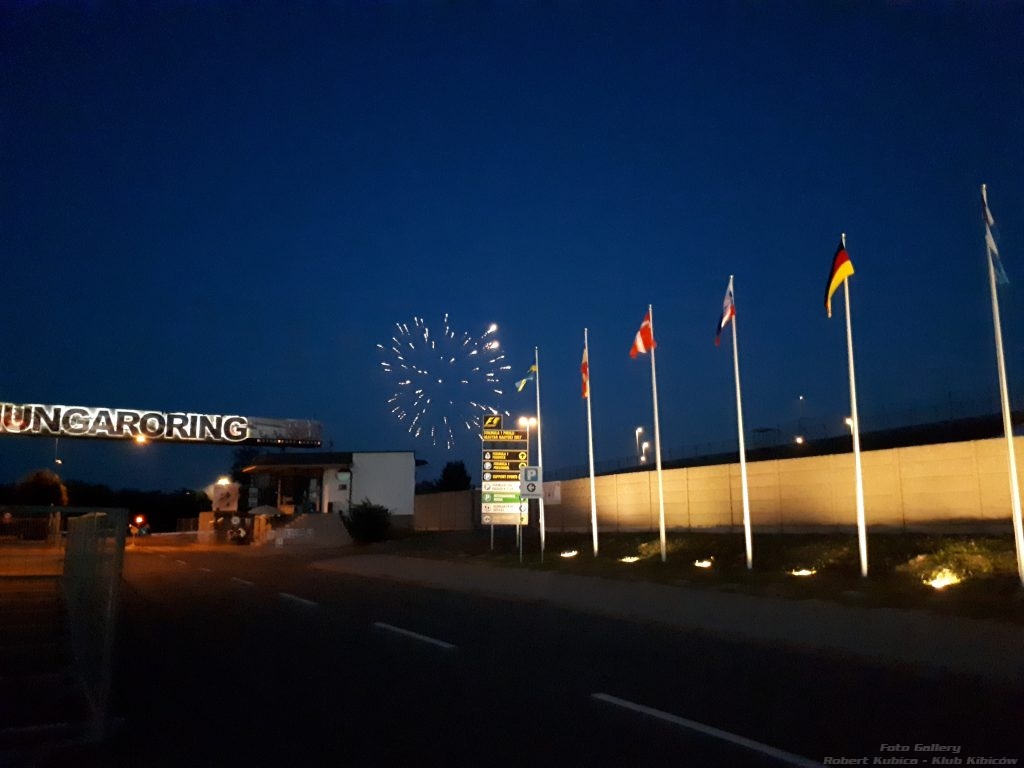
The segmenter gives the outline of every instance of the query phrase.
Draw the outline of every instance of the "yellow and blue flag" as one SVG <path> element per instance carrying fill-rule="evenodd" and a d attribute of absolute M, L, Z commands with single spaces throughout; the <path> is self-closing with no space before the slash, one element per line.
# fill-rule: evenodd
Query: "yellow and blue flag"
<path fill-rule="evenodd" d="M 522 392 L 528 382 L 534 380 L 538 369 L 537 368 L 536 364 L 529 367 L 526 377 L 516 382 L 516 386 L 517 392 Z"/>

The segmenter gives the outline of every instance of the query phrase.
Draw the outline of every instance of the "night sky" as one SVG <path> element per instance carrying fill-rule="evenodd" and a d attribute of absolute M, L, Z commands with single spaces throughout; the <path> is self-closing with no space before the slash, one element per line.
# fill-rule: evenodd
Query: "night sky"
<path fill-rule="evenodd" d="M 494 322 L 507 365 L 494 404 L 516 416 L 534 412 L 534 386 L 514 392 L 539 346 L 545 466 L 552 470 L 586 463 L 586 411 L 578 379 L 584 326 L 589 327 L 596 460 L 631 458 L 638 424 L 653 433 L 649 361 L 627 355 L 648 304 L 653 304 L 663 453 L 736 449 L 731 338 L 712 344 L 726 284 L 734 273 L 746 429 L 838 434 L 849 409 L 842 297 L 827 321 L 822 296 L 841 231 L 856 271 L 850 282 L 862 431 L 959 409 L 995 409 L 998 393 L 979 186 L 987 182 L 1009 284 L 1000 294 L 1011 393 L 1024 398 L 1024 173 L 1024 4 L 1006 2 L 802 3 L 405 2 L 347 3 L 4 3 L 0 11 L 0 249 L 2 269 L 0 401 L 318 419 L 333 450 L 414 450 L 430 463 L 419 476 L 436 477 L 446 461 L 463 459 L 479 480 L 478 438 L 462 430 L 452 451 L 410 434 L 389 405 L 397 380 L 383 369 L 398 324 L 421 317 L 437 338 L 447 314 L 452 331 L 479 336 Z M 231 466 L 231 449 L 0 437 L 0 482 L 11 482 L 62 455 L 65 478 L 144 488 L 203 487 Z M 456 412 L 471 408 L 458 382 L 446 381 L 434 392 Z"/>

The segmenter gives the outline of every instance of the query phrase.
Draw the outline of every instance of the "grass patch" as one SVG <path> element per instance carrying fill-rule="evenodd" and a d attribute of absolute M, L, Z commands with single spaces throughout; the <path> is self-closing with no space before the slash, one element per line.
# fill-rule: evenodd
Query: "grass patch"
<path fill-rule="evenodd" d="M 406 532 L 399 538 L 357 550 L 477 563 L 488 566 L 526 568 L 595 577 L 632 580 L 791 599 L 813 599 L 873 607 L 914 608 L 976 618 L 986 618 L 1024 624 L 1024 590 L 1019 586 L 1013 537 L 979 537 L 914 534 L 868 534 L 869 578 L 860 577 L 858 538 L 852 534 L 755 534 L 753 538 L 754 568 L 748 571 L 742 533 L 668 533 L 666 541 L 666 562 L 661 561 L 661 546 L 657 533 L 601 533 L 599 557 L 594 558 L 590 534 L 548 532 L 544 559 L 541 563 L 538 531 L 525 529 L 523 559 L 520 563 L 514 528 L 496 528 L 493 551 L 489 530 L 435 533 Z M 924 583 L 945 568 L 962 580 L 939 591 Z M 816 572 L 804 579 L 790 574 L 799 568 Z M 561 558 L 561 551 L 578 551 L 575 557 Z M 620 562 L 623 557 L 636 557 L 635 563 Z M 710 567 L 697 567 L 696 562 L 710 562 Z"/>

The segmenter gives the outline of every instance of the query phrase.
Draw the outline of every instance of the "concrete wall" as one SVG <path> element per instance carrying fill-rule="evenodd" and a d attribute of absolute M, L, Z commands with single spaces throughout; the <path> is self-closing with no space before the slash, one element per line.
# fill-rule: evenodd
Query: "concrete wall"
<path fill-rule="evenodd" d="M 478 491 L 462 491 L 416 495 L 415 503 L 414 529 L 425 531 L 449 531 L 472 530 L 480 517 L 480 499 Z"/>
<path fill-rule="evenodd" d="M 370 453 L 354 453 L 352 463 L 352 480 L 351 499 L 352 503 L 358 503 L 366 498 L 375 503 L 388 507 L 393 517 L 412 517 L 414 513 L 415 485 L 415 458 L 413 452 L 374 452 Z"/>
<path fill-rule="evenodd" d="M 1011 530 L 1010 498 L 1005 439 L 990 439 L 863 452 L 862 461 L 867 525 L 877 530 Z M 763 531 L 799 531 L 853 529 L 856 524 L 854 457 L 852 453 L 747 463 L 752 526 Z M 736 464 L 665 470 L 663 476 L 667 529 L 741 530 L 743 515 L 740 467 Z M 596 489 L 599 529 L 607 531 L 657 530 L 658 524 L 658 494 L 655 470 L 596 477 Z M 589 478 L 561 481 L 562 504 L 545 506 L 548 530 L 589 531 L 590 519 Z M 450 499 L 451 512 L 431 506 L 430 529 L 444 529 L 445 514 L 462 526 L 466 493 L 462 499 Z M 1024 437 L 1015 439 L 1016 451 L 1024 456 Z M 479 518 L 479 508 L 469 511 L 474 524 Z M 418 529 L 420 510 L 422 496 L 416 498 Z"/>

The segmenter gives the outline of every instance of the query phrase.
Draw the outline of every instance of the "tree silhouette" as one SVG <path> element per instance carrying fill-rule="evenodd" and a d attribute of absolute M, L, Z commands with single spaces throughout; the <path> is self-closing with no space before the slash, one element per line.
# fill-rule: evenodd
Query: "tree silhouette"
<path fill-rule="evenodd" d="M 41 469 L 23 478 L 15 487 L 15 499 L 18 504 L 37 506 L 68 506 L 68 494 L 67 489 L 60 477 L 48 469 Z"/>
<path fill-rule="evenodd" d="M 471 486 L 471 479 L 463 461 L 449 462 L 445 465 L 437 482 L 436 487 L 438 491 L 457 491 L 468 490 Z"/>

